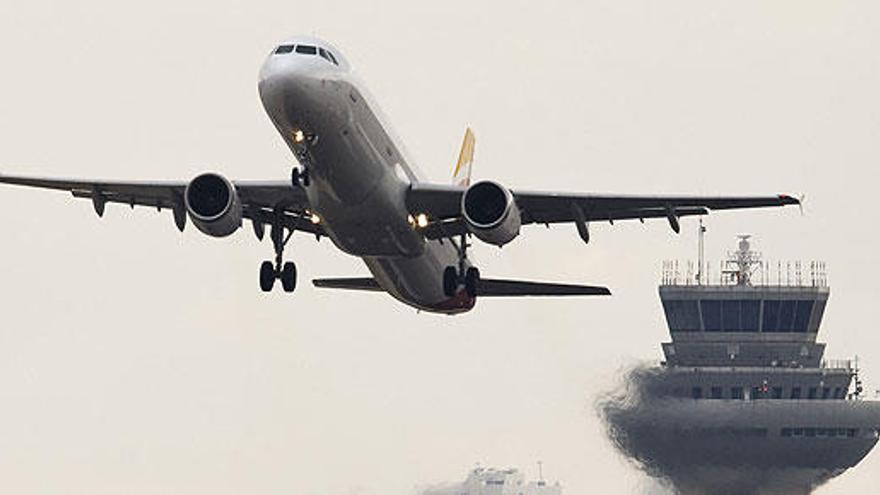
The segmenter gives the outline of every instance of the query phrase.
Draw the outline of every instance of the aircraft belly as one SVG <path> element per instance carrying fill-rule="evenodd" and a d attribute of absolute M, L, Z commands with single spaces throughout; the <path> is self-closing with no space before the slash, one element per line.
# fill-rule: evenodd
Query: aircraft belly
<path fill-rule="evenodd" d="M 443 271 L 448 266 L 456 265 L 458 261 L 456 249 L 448 242 L 441 244 L 436 241 L 430 241 L 421 256 L 410 258 L 388 257 L 364 257 L 365 262 L 380 286 L 395 298 L 407 304 L 426 311 L 448 313 L 459 313 L 472 309 L 475 300 L 465 297 L 450 297 L 443 293 Z"/>

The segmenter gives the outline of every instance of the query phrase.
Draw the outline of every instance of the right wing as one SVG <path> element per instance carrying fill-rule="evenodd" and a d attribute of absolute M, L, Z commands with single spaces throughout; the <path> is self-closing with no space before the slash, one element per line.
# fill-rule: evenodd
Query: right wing
<path fill-rule="evenodd" d="M 72 179 L 61 179 L 0 175 L 0 184 L 6 184 L 65 191 L 70 192 L 75 198 L 91 199 L 95 210 L 99 217 L 103 215 L 106 203 L 119 203 L 131 206 L 142 206 L 172 210 L 177 228 L 182 231 L 185 227 L 187 218 L 184 203 L 184 192 L 188 183 L 183 181 L 115 181 Z M 323 229 L 310 221 L 308 214 L 308 200 L 302 187 L 294 188 L 290 181 L 232 181 L 242 203 L 244 218 L 250 219 L 257 225 L 271 224 L 277 219 L 288 229 L 323 235 Z"/>
<path fill-rule="evenodd" d="M 587 237 L 585 227 L 588 222 L 639 219 L 666 218 L 675 232 L 679 230 L 678 218 L 684 216 L 703 215 L 712 210 L 719 210 L 794 205 L 800 204 L 799 200 L 788 195 L 711 197 L 687 196 L 587 194 L 510 190 L 521 213 L 522 224 L 545 224 L 571 222 L 577 224 L 582 237 Z M 425 235 L 430 238 L 442 238 L 467 233 L 467 227 L 462 220 L 461 203 L 466 187 L 418 183 L 411 186 L 407 195 L 407 205 L 411 212 L 424 212 L 431 221 L 425 229 Z"/>

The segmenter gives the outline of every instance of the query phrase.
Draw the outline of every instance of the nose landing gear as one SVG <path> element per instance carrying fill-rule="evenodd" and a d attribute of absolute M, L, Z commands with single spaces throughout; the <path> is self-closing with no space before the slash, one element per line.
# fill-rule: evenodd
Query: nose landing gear
<path fill-rule="evenodd" d="M 313 145 L 317 144 L 318 138 L 317 134 L 305 133 L 301 130 L 294 131 L 295 152 L 301 167 L 295 167 L 292 171 L 291 179 L 293 187 L 309 187 L 311 180 L 310 176 L 311 158 L 310 150 Z"/>
<path fill-rule="evenodd" d="M 309 187 L 311 180 L 310 181 L 309 167 L 307 166 L 293 168 L 291 176 L 291 180 L 294 187 L 302 186 L 303 187 Z"/>
<path fill-rule="evenodd" d="M 471 266 L 467 266 L 467 248 L 471 246 L 467 243 L 466 234 L 462 234 L 458 247 L 458 266 L 448 266 L 444 269 L 443 278 L 443 286 L 444 294 L 448 297 L 454 297 L 461 286 L 463 285 L 467 295 L 472 298 L 477 296 L 480 278 L 480 271 L 475 267 Z"/>
<path fill-rule="evenodd" d="M 263 292 L 270 292 L 273 288 L 276 279 L 281 281 L 282 288 L 285 292 L 290 293 L 294 291 L 296 287 L 297 273 L 296 265 L 291 261 L 283 262 L 283 252 L 294 231 L 290 230 L 285 235 L 284 228 L 279 221 L 272 225 L 271 236 L 275 253 L 275 261 L 265 261 L 261 264 L 259 280 L 260 280 L 260 286 Z"/>

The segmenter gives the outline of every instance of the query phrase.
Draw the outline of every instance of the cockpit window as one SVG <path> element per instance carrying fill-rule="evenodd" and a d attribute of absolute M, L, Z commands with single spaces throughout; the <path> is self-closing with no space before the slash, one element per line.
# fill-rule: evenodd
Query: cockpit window
<path fill-rule="evenodd" d="M 324 48 L 319 48 L 319 55 L 323 58 L 332 63 L 335 65 L 339 65 L 335 58 L 329 50 L 325 50 Z"/>
<path fill-rule="evenodd" d="M 281 45 L 275 50 L 275 54 L 282 54 L 291 53 L 294 49 L 294 45 Z"/>
<path fill-rule="evenodd" d="M 307 45 L 297 45 L 296 48 L 296 52 L 302 54 L 316 55 L 317 53 L 317 49 L 315 46 Z"/>

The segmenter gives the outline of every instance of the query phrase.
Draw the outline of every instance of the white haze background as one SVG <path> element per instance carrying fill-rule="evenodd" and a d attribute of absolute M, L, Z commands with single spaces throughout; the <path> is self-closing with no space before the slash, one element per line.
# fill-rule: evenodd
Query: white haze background
<path fill-rule="evenodd" d="M 806 216 L 795 208 L 708 216 L 707 254 L 717 262 L 740 231 L 753 233 L 767 258 L 827 260 L 833 293 L 823 329 L 831 357 L 861 356 L 870 389 L 880 388 L 880 340 L 875 319 L 878 295 L 876 169 L 880 163 L 880 4 L 872 1 L 832 2 L 805 1 L 371 2 L 314 1 L 80 2 L 6 0 L 0 3 L 0 173 L 128 179 L 186 179 L 211 168 L 234 178 L 287 178 L 292 159 L 261 108 L 256 91 L 257 70 L 276 42 L 293 33 L 316 34 L 337 44 L 357 68 L 419 165 L 435 180 L 447 182 L 465 125 L 474 126 L 478 139 L 475 174 L 521 188 L 608 192 L 728 194 L 806 192 Z M 596 395 L 614 385 L 619 369 L 638 360 L 658 360 L 666 331 L 656 293 L 661 259 L 696 257 L 695 220 L 686 221 L 679 237 L 662 221 L 594 225 L 592 245 L 583 246 L 572 226 L 532 227 L 503 251 L 479 245 L 474 252 L 485 275 L 608 284 L 612 298 L 481 301 L 474 313 L 454 318 L 417 313 L 383 295 L 322 292 L 309 287 L 310 277 L 366 274 L 360 261 L 299 235 L 289 250 L 301 267 L 297 295 L 258 292 L 257 265 L 272 252 L 246 229 L 224 241 L 175 230 L 170 214 L 111 205 L 100 221 L 88 201 L 74 201 L 68 194 L 1 188 L 2 254 L 0 265 L 0 488 L 11 493 L 414 494 L 420 485 L 462 479 L 473 464 L 524 467 L 532 478 L 541 459 L 548 477 L 565 483 L 567 493 L 630 493 L 656 489 L 613 451 L 592 408 Z M 865 493 L 875 488 L 880 456 L 877 452 L 819 493 Z"/>

